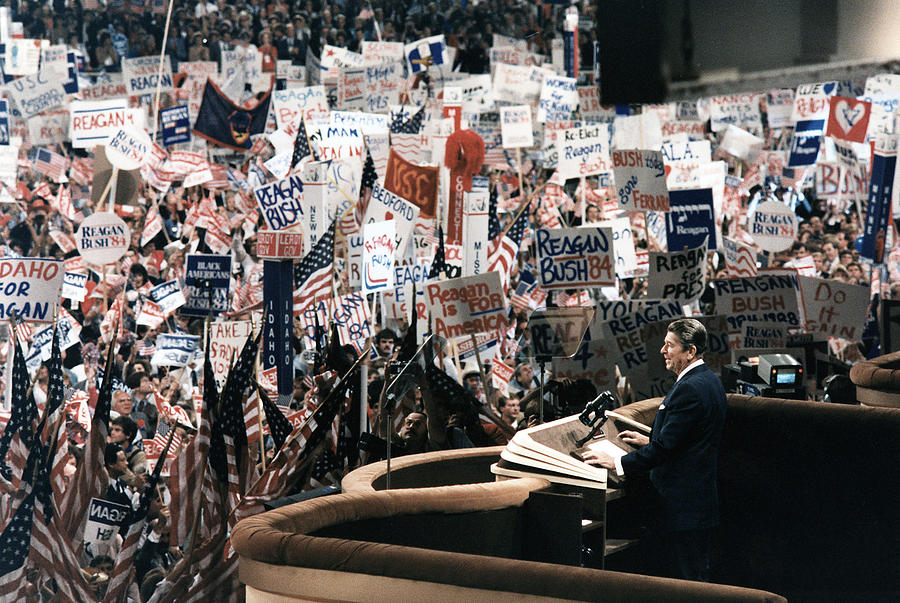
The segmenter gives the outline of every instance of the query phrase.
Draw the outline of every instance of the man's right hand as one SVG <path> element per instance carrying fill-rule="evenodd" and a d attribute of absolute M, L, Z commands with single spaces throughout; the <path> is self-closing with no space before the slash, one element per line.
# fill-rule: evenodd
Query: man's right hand
<path fill-rule="evenodd" d="M 641 433 L 627 429 L 619 434 L 619 438 L 625 443 L 633 446 L 640 447 L 649 444 L 649 437 Z"/>

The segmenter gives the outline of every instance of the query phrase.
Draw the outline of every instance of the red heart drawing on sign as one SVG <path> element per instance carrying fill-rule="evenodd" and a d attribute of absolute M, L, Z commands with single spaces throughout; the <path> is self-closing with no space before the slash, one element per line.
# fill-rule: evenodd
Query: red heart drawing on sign
<path fill-rule="evenodd" d="M 385 212 L 385 215 L 384 220 L 389 220 L 393 219 L 393 215 L 392 213 L 388 211 L 389 212 Z"/>
<path fill-rule="evenodd" d="M 670 165 L 664 165 L 664 172 L 667 180 L 672 169 Z"/>
<path fill-rule="evenodd" d="M 853 128 L 865 112 L 865 106 L 862 102 L 856 103 L 852 108 L 847 101 L 841 100 L 837 105 L 835 112 L 836 119 L 839 126 L 847 133 Z"/>

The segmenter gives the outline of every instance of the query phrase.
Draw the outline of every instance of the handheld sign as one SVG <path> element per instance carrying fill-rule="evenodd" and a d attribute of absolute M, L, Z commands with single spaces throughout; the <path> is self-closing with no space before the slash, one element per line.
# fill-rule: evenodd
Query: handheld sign
<path fill-rule="evenodd" d="M 143 166 L 149 157 L 149 153 L 152 144 L 149 136 L 145 131 L 134 128 L 122 128 L 113 134 L 106 143 L 106 154 L 107 158 L 113 166 L 122 170 L 136 170 Z"/>
<path fill-rule="evenodd" d="M 650 298 L 672 300 L 676 301 L 683 305 L 691 303 L 700 297 L 706 286 L 706 244 L 698 248 L 668 253 L 650 252 L 647 296 Z"/>
<path fill-rule="evenodd" d="M 215 322 L 210 323 L 210 361 L 214 374 L 217 387 L 220 391 L 224 386 L 228 372 L 234 359 L 238 357 L 247 338 L 252 335 L 252 328 L 251 321 L 241 321 Z"/>
<path fill-rule="evenodd" d="M 118 261 L 124 254 L 130 245 L 131 235 L 130 229 L 121 218 L 112 213 L 106 212 L 99 212 L 93 214 L 83 221 L 75 235 L 77 249 L 84 260 L 92 264 L 103 265 Z"/>
<path fill-rule="evenodd" d="M 669 192 L 670 211 L 664 214 L 665 218 L 666 241 L 669 249 L 674 251 L 698 247 L 707 241 L 708 249 L 716 250 L 716 232 L 713 195 L 711 188 L 671 191 Z"/>
<path fill-rule="evenodd" d="M 837 337 L 856 342 L 862 341 L 863 329 L 869 309 L 869 288 L 838 281 L 800 276 L 802 296 L 807 318 L 807 331 L 812 333 L 815 341 L 825 341 L 830 337 Z"/>
<path fill-rule="evenodd" d="M 186 301 L 178 280 L 172 280 L 161 284 L 149 290 L 149 296 L 153 302 L 159 306 L 165 315 L 169 315 L 177 309 L 185 304 Z"/>
<path fill-rule="evenodd" d="M 610 151 L 609 144 L 610 140 L 608 124 L 591 124 L 565 129 L 562 133 L 557 133 L 555 146 L 558 150 L 558 174 L 561 179 L 579 178 L 587 176 L 608 173 L 611 169 Z"/>
<path fill-rule="evenodd" d="M 586 227 L 577 228 L 539 229 L 536 233 L 537 254 L 539 263 L 539 273 L 542 287 L 546 289 L 559 289 L 612 286 L 615 282 L 615 270 L 612 246 L 612 230 L 608 228 Z"/>
<path fill-rule="evenodd" d="M 419 215 L 419 208 L 408 201 L 375 183 L 362 221 L 363 225 L 392 219 L 395 223 L 396 245 L 396 256 L 402 257 L 412 236 L 416 220 Z"/>
<path fill-rule="evenodd" d="M 534 354 L 539 361 L 557 357 L 572 357 L 578 350 L 587 329 L 594 317 L 594 309 L 590 307 L 573 307 L 569 308 L 549 308 L 533 312 L 529 318 L 528 322 Z"/>
<path fill-rule="evenodd" d="M 156 350 L 151 360 L 151 365 L 156 366 L 184 366 L 189 362 L 198 348 L 200 341 L 200 336 L 185 335 L 159 334 L 156 340 Z"/>
<path fill-rule="evenodd" d="M 230 284 L 232 257 L 228 256 L 207 254 L 189 254 L 186 259 L 185 281 L 187 297 L 185 304 L 180 311 L 181 315 L 196 316 L 206 316 L 210 314 L 210 302 L 214 313 L 222 312 L 228 310 L 228 295 Z"/>
<path fill-rule="evenodd" d="M 716 306 L 717 312 L 726 316 L 730 332 L 740 332 L 745 322 L 760 327 L 781 327 L 802 328 L 803 324 L 798 298 L 800 291 L 799 278 L 794 270 L 771 270 L 749 278 L 735 278 L 712 281 L 716 296 Z"/>
<path fill-rule="evenodd" d="M 631 211 L 655 211 L 666 212 L 670 209 L 665 167 L 662 152 L 653 150 L 614 150 L 612 153 L 613 169 L 619 203 L 619 209 Z"/>
<path fill-rule="evenodd" d="M 753 214 L 750 224 L 750 234 L 757 246 L 764 251 L 779 252 L 789 248 L 797 238 L 798 232 L 798 223 L 796 215 L 786 204 L 770 200 L 759 204 Z"/>
<path fill-rule="evenodd" d="M 88 519 L 85 524 L 84 542 L 94 544 L 105 543 L 113 539 L 118 533 L 120 527 L 132 511 L 129 507 L 98 498 L 92 498 L 90 502 Z"/>
<path fill-rule="evenodd" d="M 426 286 L 426 303 L 434 320 L 434 333 L 446 338 L 496 331 L 507 327 L 506 316 L 507 312 L 506 301 L 498 271 L 437 282 L 429 282 Z"/>
<path fill-rule="evenodd" d="M 285 229 L 300 223 L 304 215 L 302 205 L 304 189 L 300 174 L 296 174 L 284 179 L 253 189 L 262 215 L 270 230 L 276 231 Z"/>
<path fill-rule="evenodd" d="M 388 289 L 393 287 L 393 265 L 396 246 L 394 220 L 387 220 L 364 225 L 363 230 L 364 241 L 363 248 L 363 293 L 367 294 Z"/>
<path fill-rule="evenodd" d="M 189 142 L 191 138 L 191 124 L 188 106 L 184 105 L 180 105 L 160 110 L 160 125 L 162 136 L 163 145 L 167 147 L 172 145 Z"/>
<path fill-rule="evenodd" d="M 524 105 L 519 106 L 501 107 L 500 112 L 502 139 L 504 148 L 510 148 L 529 147 L 533 145 L 533 132 L 531 118 L 531 110 L 529 106 Z"/>

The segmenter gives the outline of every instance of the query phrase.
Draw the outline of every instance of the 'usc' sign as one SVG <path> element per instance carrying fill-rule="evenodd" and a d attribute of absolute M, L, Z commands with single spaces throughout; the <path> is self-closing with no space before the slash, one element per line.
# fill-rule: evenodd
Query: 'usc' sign
<path fill-rule="evenodd" d="M 405 160 L 393 150 L 390 150 L 386 171 L 384 186 L 385 189 L 409 201 L 420 208 L 420 216 L 424 218 L 434 218 L 438 192 L 438 181 L 439 167 L 419 166 Z"/>

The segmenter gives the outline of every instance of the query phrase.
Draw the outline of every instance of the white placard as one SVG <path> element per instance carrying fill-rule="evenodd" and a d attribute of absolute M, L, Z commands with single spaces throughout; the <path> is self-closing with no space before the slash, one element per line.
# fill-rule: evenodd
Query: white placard
<path fill-rule="evenodd" d="M 112 212 L 99 212 L 91 215 L 81 223 L 75 234 L 76 244 L 80 254 L 87 262 L 100 266 L 118 261 L 129 248 L 131 241 L 131 230 L 124 221 Z"/>
<path fill-rule="evenodd" d="M 363 270 L 362 289 L 364 294 L 380 291 L 393 288 L 393 266 L 396 249 L 395 229 L 394 220 L 381 221 L 363 225 Z"/>
<path fill-rule="evenodd" d="M 149 158 L 152 144 L 149 136 L 145 131 L 132 128 L 123 128 L 111 135 L 106 144 L 106 157 L 114 167 L 124 170 L 136 170 L 143 166 Z"/>
<path fill-rule="evenodd" d="M 501 107 L 500 111 L 502 139 L 504 148 L 510 148 L 529 147 L 533 145 L 533 133 L 530 107 L 526 105 L 517 105 L 519 106 Z"/>

